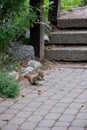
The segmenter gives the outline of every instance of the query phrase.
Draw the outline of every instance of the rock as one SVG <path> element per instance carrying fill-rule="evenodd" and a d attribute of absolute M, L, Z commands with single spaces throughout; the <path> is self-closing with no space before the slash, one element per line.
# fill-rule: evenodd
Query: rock
<path fill-rule="evenodd" d="M 44 41 L 49 42 L 50 42 L 49 37 L 46 35 L 44 35 Z"/>
<path fill-rule="evenodd" d="M 19 78 L 19 73 L 15 71 L 11 71 L 13 72 L 8 73 L 9 76 L 16 79 L 17 81 Z"/>
<path fill-rule="evenodd" d="M 44 32 L 45 32 L 44 36 L 44 40 L 46 43 L 50 42 L 49 38 L 47 34 L 50 34 L 48 33 L 52 31 L 52 27 L 49 25 L 45 23 L 44 24 Z"/>
<path fill-rule="evenodd" d="M 48 32 L 52 31 L 52 30 L 51 26 L 45 23 L 44 26 L 44 32 Z"/>
<path fill-rule="evenodd" d="M 29 29 L 25 29 L 24 31 L 16 35 L 14 40 L 16 41 L 20 41 L 25 38 L 30 38 L 30 30 Z"/>
<path fill-rule="evenodd" d="M 25 36 L 26 38 L 30 38 L 30 31 L 31 30 L 27 29 L 25 31 Z"/>
<path fill-rule="evenodd" d="M 29 66 L 25 68 L 21 68 L 21 73 L 22 71 L 23 76 L 26 76 L 28 73 L 33 71 L 35 69 L 33 67 Z"/>
<path fill-rule="evenodd" d="M 42 66 L 42 65 L 39 61 L 31 60 L 28 62 L 28 65 L 34 68 L 35 69 L 36 69 Z"/>
<path fill-rule="evenodd" d="M 31 60 L 35 58 L 34 51 L 34 50 L 33 46 L 29 45 L 16 44 L 15 43 L 12 47 L 10 54 L 10 55 L 16 59 L 16 60 L 20 61 L 24 60 L 27 61 Z"/>

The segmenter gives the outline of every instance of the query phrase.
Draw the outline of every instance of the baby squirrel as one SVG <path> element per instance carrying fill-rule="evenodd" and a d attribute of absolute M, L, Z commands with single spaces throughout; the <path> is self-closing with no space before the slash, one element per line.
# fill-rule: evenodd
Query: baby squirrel
<path fill-rule="evenodd" d="M 44 74 L 43 76 L 43 72 L 38 72 L 38 73 L 34 75 L 28 74 L 24 77 L 27 78 L 29 82 L 33 85 L 38 85 L 40 80 L 43 80 Z"/>

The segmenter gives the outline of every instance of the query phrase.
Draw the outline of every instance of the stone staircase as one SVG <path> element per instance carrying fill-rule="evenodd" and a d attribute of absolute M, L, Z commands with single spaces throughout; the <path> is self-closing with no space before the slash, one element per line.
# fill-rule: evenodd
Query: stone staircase
<path fill-rule="evenodd" d="M 66 11 L 62 11 L 58 17 L 57 24 L 57 29 L 52 32 L 49 37 L 50 38 L 50 42 L 49 45 L 46 45 L 45 50 L 45 57 L 50 60 L 63 61 L 87 61 L 87 8 L 86 6 L 84 7 L 79 7 L 71 9 Z"/>

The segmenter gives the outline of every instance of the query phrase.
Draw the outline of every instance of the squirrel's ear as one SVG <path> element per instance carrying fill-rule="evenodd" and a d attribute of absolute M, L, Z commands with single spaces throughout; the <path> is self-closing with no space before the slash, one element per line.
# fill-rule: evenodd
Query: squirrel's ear
<path fill-rule="evenodd" d="M 25 76 L 24 74 L 24 78 L 27 78 L 26 74 Z"/>
<path fill-rule="evenodd" d="M 29 74 L 25 74 L 27 75 L 24 75 L 24 78 L 27 78 Z"/>

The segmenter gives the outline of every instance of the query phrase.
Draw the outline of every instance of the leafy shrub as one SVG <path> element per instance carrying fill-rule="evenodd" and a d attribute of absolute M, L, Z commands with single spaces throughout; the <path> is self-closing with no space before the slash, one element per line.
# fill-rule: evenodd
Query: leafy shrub
<path fill-rule="evenodd" d="M 0 96 L 4 96 L 14 98 L 19 95 L 19 93 L 20 89 L 17 81 L 10 77 L 5 73 L 0 72 Z"/>
<path fill-rule="evenodd" d="M 37 13 L 36 13 L 38 9 L 38 7 L 36 8 L 29 5 L 30 0 L 0 0 L 0 48 L 2 48 L 6 45 L 8 46 L 15 38 L 16 35 L 19 34 L 28 28 L 29 30 L 30 26 L 33 26 L 33 23 L 36 22 L 37 18 Z M 45 0 L 45 6 L 44 4 L 45 12 L 45 17 L 48 17 L 48 12 L 49 0 Z"/>
<path fill-rule="evenodd" d="M 30 24 L 30 20 L 31 22 L 32 27 L 33 25 L 33 24 L 37 17 L 36 14 L 35 9 L 32 8 L 29 4 L 29 0 L 14 0 L 16 1 L 12 0 L 0 0 L 0 47 L 1 49 L 4 45 L 8 45 L 15 37 L 15 35 L 23 31 L 24 29 L 29 28 Z"/>

